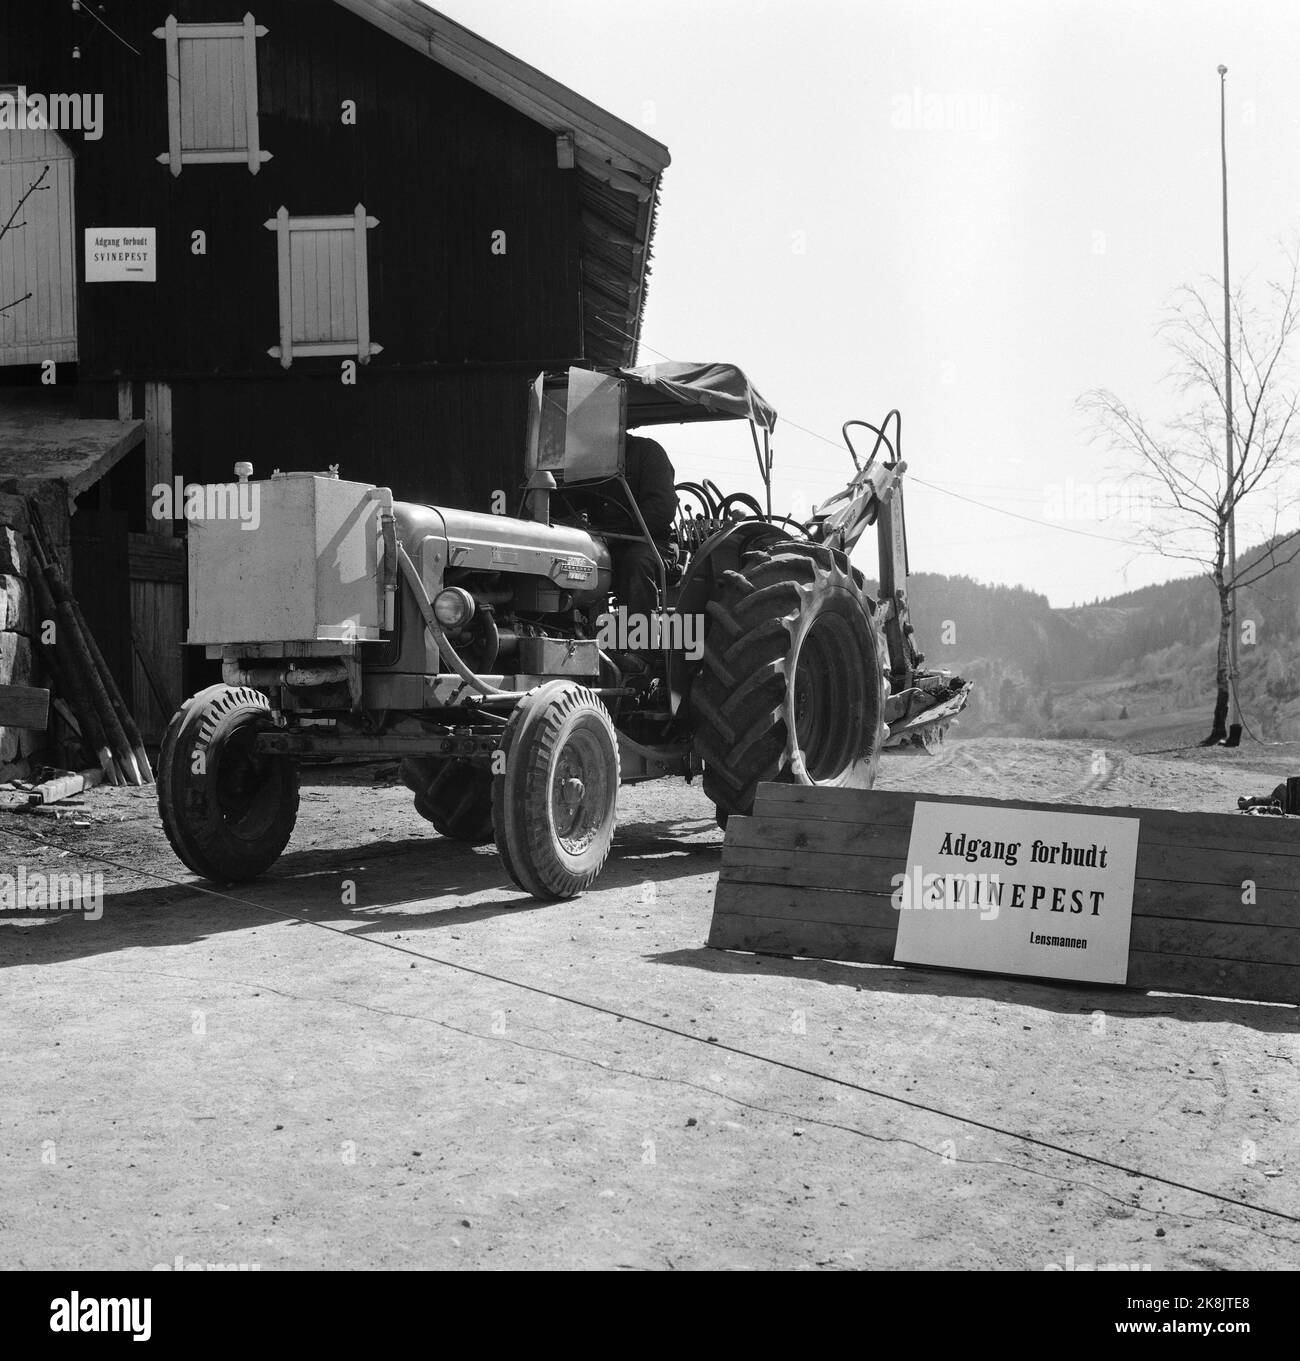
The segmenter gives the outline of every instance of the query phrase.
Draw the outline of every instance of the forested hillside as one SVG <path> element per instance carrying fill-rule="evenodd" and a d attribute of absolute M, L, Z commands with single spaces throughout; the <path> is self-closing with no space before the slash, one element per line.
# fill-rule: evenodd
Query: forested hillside
<path fill-rule="evenodd" d="M 1044 596 L 1022 588 L 983 584 L 968 577 L 918 573 L 909 580 L 909 597 L 919 645 L 931 665 L 951 669 L 978 683 L 961 732 L 1111 737 L 1202 727 L 1208 732 L 1212 705 L 1218 610 L 1213 590 L 1207 579 L 1188 577 L 1071 609 L 1053 609 Z M 1300 559 L 1239 594 L 1240 698 L 1246 723 L 1259 737 L 1300 740 Z M 1256 561 L 1264 549 L 1245 554 L 1245 563 Z"/>

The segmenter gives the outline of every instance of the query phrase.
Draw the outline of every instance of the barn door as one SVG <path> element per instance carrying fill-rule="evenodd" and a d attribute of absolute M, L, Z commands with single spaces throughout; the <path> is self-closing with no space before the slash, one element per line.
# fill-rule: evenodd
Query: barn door
<path fill-rule="evenodd" d="M 129 541 L 130 610 L 131 644 L 134 655 L 132 675 L 133 711 L 147 747 L 160 744 L 169 721 L 185 697 L 183 669 L 184 659 L 186 587 L 186 542 L 153 534 L 130 534 Z"/>
<path fill-rule="evenodd" d="M 64 363 L 77 360 L 75 227 L 74 222 L 74 155 L 57 134 L 44 130 L 0 130 L 0 230 L 13 216 L 13 223 L 0 239 L 0 366 L 29 365 L 51 360 Z M 19 212 L 14 211 L 31 189 Z"/>

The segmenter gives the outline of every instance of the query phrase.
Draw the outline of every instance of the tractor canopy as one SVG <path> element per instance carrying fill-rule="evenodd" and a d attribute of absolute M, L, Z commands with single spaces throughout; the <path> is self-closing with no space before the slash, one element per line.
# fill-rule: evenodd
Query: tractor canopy
<path fill-rule="evenodd" d="M 617 369 L 611 372 L 627 381 L 627 428 L 711 420 L 746 419 L 770 435 L 778 419 L 775 409 L 763 399 L 742 371 L 734 365 L 714 363 L 665 362 L 657 364 Z"/>

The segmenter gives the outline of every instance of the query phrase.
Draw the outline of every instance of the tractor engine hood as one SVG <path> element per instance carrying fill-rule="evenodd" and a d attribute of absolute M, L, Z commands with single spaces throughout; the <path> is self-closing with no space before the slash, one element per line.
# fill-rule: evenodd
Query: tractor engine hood
<path fill-rule="evenodd" d="M 583 530 L 470 511 L 396 502 L 394 508 L 398 532 L 407 551 L 428 582 L 450 569 L 468 569 L 476 572 L 543 577 L 573 596 L 578 603 L 601 603 L 611 588 L 611 556 L 606 544 Z M 430 550 L 438 555 L 440 562 L 431 561 Z M 426 539 L 437 541 L 426 547 Z"/>

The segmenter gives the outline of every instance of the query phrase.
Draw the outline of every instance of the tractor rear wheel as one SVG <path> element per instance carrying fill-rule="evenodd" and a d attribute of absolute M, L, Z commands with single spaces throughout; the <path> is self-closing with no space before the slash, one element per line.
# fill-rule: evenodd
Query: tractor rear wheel
<path fill-rule="evenodd" d="M 444 837 L 472 845 L 485 844 L 493 840 L 491 805 L 491 774 L 487 768 L 459 758 L 442 759 L 418 757 L 403 759 L 398 770 L 404 784 L 415 793 L 415 810 Z"/>
<path fill-rule="evenodd" d="M 162 744 L 157 777 L 158 805 L 163 828 L 177 856 L 195 874 L 223 883 L 238 882 L 256 877 L 276 862 L 292 834 L 299 804 L 296 766 L 289 757 L 259 753 L 254 745 L 257 734 L 273 728 L 269 700 L 252 688 L 215 685 L 188 699 L 171 721 Z"/>
<path fill-rule="evenodd" d="M 546 901 L 573 898 L 591 886 L 606 862 L 613 840 L 620 772 L 617 736 L 607 710 L 590 690 L 568 682 L 552 680 L 526 695 L 518 704 L 505 729 L 501 747 L 505 757 L 505 772 L 492 778 L 492 817 L 496 842 L 511 880 L 532 896 Z"/>
<path fill-rule="evenodd" d="M 696 753 L 704 764 L 704 790 L 715 804 L 721 826 L 730 814 L 750 814 L 759 783 L 776 781 L 823 787 L 870 788 L 875 779 L 884 733 L 884 680 L 873 604 L 854 570 L 830 549 L 810 543 L 784 542 L 746 556 L 739 570 L 723 573 L 717 598 L 707 604 L 703 665 L 691 691 Z"/>

